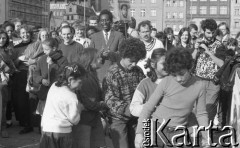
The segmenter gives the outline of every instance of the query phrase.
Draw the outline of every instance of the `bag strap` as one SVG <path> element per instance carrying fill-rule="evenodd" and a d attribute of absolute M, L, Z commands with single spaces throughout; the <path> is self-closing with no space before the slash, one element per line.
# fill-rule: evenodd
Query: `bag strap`
<path fill-rule="evenodd" d="M 50 83 L 50 65 L 48 63 L 48 80 Z"/>

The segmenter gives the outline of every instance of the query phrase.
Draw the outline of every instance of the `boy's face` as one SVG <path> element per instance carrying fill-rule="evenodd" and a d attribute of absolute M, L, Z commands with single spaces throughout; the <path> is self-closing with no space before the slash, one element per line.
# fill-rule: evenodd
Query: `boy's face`
<path fill-rule="evenodd" d="M 49 55 L 53 50 L 50 46 L 43 44 L 42 43 L 43 50 L 46 55 Z"/>
<path fill-rule="evenodd" d="M 135 67 L 138 61 L 134 59 L 128 58 L 123 58 L 121 61 L 122 66 L 126 69 L 129 70 L 130 70 L 134 67 Z"/>
<path fill-rule="evenodd" d="M 89 20 L 89 26 L 97 26 L 98 24 L 97 20 Z"/>
<path fill-rule="evenodd" d="M 175 74 L 173 74 L 174 79 L 180 84 L 182 85 L 186 84 L 191 77 L 191 75 L 189 71 L 190 70 L 184 69 L 179 72 Z"/>
<path fill-rule="evenodd" d="M 84 29 L 76 29 L 75 32 L 76 32 L 76 36 L 79 37 L 84 37 Z"/>

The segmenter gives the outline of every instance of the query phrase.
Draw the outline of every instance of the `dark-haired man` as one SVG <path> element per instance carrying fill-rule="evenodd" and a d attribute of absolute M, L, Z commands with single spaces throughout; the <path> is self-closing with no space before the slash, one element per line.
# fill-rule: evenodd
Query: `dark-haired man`
<path fill-rule="evenodd" d="M 220 88 L 220 86 L 215 84 L 214 84 L 213 80 L 215 75 L 218 70 L 224 63 L 225 56 L 226 56 L 224 48 L 220 48 L 223 46 L 220 41 L 216 40 L 217 39 L 213 36 L 217 28 L 217 24 L 215 20 L 211 19 L 202 20 L 201 27 L 204 32 L 204 36 L 202 41 L 196 43 L 195 45 L 195 49 L 193 54 L 195 56 L 197 52 L 198 57 L 194 56 L 194 58 L 197 58 L 195 73 L 197 77 L 198 77 L 204 82 L 207 95 L 206 96 L 206 104 L 209 120 L 214 120 L 215 114 L 216 116 L 217 108 L 218 100 L 217 100 Z"/>
<path fill-rule="evenodd" d="M 92 47 L 98 49 L 98 54 L 102 57 L 103 61 L 102 59 L 104 65 L 99 69 L 98 70 L 98 77 L 101 83 L 105 75 L 107 70 L 113 62 L 115 62 L 116 59 L 111 57 L 112 53 L 116 53 L 119 49 L 119 46 L 122 41 L 124 38 L 122 33 L 112 30 L 111 31 L 111 27 L 113 20 L 113 16 L 111 12 L 107 10 L 102 10 L 99 16 L 99 22 L 103 30 L 96 33 L 91 36 L 91 42 L 90 47 Z"/>
<path fill-rule="evenodd" d="M 134 148 L 134 141 L 135 133 L 134 126 L 137 122 L 136 118 L 132 117 L 130 113 L 130 109 L 129 108 L 132 97 L 137 86 L 144 77 L 142 70 L 136 65 L 139 60 L 145 58 L 146 52 L 144 43 L 138 39 L 134 38 L 129 38 L 122 42 L 120 46 L 119 52 L 120 54 L 121 60 L 115 64 L 111 66 L 107 73 L 106 78 L 106 82 L 107 88 L 105 96 L 105 101 L 109 109 L 109 115 L 111 122 L 111 135 L 114 147 L 117 148 Z"/>

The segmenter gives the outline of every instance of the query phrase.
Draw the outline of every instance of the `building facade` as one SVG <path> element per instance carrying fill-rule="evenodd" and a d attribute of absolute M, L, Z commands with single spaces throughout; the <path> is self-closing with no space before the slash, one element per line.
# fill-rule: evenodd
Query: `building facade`
<path fill-rule="evenodd" d="M 0 9 L 1 11 L 0 16 L 0 23 L 4 23 L 4 21 L 13 20 L 11 19 L 18 18 L 22 19 L 29 25 L 45 27 L 49 27 L 49 22 L 48 18 L 49 12 L 49 5 L 50 1 L 48 0 L 1 0 Z"/>
<path fill-rule="evenodd" d="M 231 0 L 231 18 L 230 27 L 230 31 L 232 36 L 236 36 L 236 35 L 240 30 L 240 0 Z"/>
<path fill-rule="evenodd" d="M 187 25 L 194 23 L 200 26 L 201 21 L 207 18 L 212 18 L 216 20 L 218 22 L 216 23 L 225 22 L 228 24 L 230 24 L 231 11 L 231 0 L 187 0 L 187 2 L 186 7 L 190 9 L 187 9 L 187 15 L 186 13 L 187 19 Z"/>
<path fill-rule="evenodd" d="M 176 35 L 177 35 L 181 28 L 185 26 L 186 26 L 186 0 L 164 0 L 164 3 L 162 8 L 163 10 L 163 29 L 167 27 L 169 27 L 173 28 L 175 36 Z"/>

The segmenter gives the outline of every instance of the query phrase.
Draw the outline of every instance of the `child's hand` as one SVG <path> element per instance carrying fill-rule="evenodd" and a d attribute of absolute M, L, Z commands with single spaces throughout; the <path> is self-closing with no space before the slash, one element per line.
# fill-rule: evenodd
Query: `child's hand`
<path fill-rule="evenodd" d="M 49 65 L 53 64 L 52 58 L 48 57 L 47 58 L 47 62 Z"/>
<path fill-rule="evenodd" d="M 47 79 L 42 79 L 42 84 L 45 86 L 49 86 L 50 83 L 49 82 Z"/>

